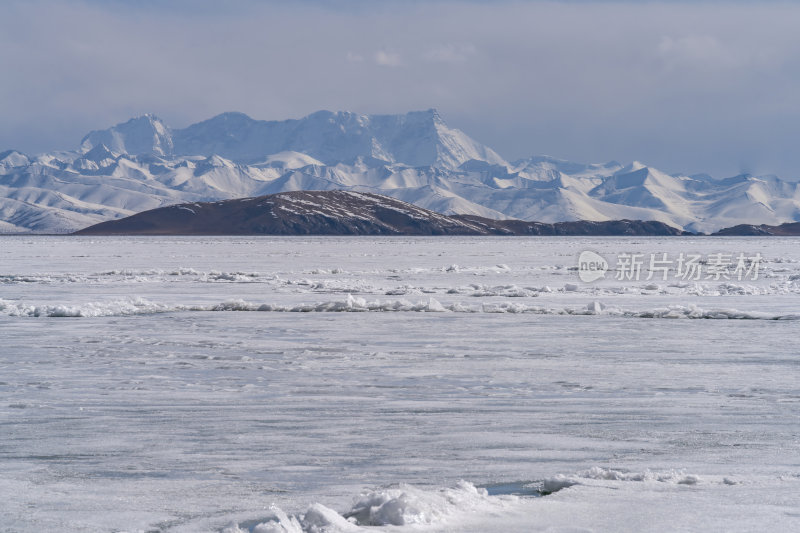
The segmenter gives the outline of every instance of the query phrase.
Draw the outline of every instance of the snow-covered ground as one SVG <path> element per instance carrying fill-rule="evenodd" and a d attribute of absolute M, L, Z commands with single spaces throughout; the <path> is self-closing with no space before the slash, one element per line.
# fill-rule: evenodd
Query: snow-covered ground
<path fill-rule="evenodd" d="M 800 315 L 800 238 L 126 238 L 2 237 L 0 251 L 0 531 L 477 531 L 800 531 L 800 363 L 796 341 Z M 757 277 L 686 280 L 671 271 L 646 280 L 649 257 L 672 259 L 697 252 L 706 270 L 717 253 L 761 258 Z M 613 270 L 594 283 L 581 282 L 576 268 L 581 251 L 597 252 L 614 266 L 621 253 L 641 254 L 645 264 L 640 279 L 617 280 Z"/>

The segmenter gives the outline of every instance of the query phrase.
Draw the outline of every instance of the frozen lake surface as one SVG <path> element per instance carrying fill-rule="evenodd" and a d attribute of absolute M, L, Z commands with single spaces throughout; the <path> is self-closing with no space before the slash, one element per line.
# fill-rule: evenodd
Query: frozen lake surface
<path fill-rule="evenodd" d="M 0 531 L 311 531 L 798 531 L 800 521 L 800 238 L 123 238 L 2 237 L 0 251 Z M 689 279 L 672 269 L 646 279 L 651 257 L 676 259 L 682 254 L 698 253 L 706 270 L 717 253 L 762 258 L 754 275 Z M 622 254 L 642 254 L 642 275 L 619 280 L 612 270 L 593 284 L 580 281 L 576 268 L 580 252 L 595 251 L 614 265 Z"/>

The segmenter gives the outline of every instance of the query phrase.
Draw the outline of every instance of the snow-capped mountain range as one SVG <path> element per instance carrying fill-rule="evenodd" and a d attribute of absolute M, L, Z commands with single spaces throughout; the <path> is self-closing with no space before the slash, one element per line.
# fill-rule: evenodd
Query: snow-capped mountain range
<path fill-rule="evenodd" d="M 640 163 L 581 164 L 540 156 L 510 162 L 457 129 L 449 128 L 434 109 L 400 115 L 369 115 L 321 111 L 298 120 L 274 121 L 255 120 L 241 113 L 225 113 L 182 129 L 172 129 L 154 115 L 145 115 L 85 136 L 77 150 L 29 156 L 13 150 L 0 153 L 0 232 L 70 232 L 104 221 L 171 204 L 221 200 L 300 190 L 350 190 L 381 193 L 442 213 L 553 222 L 579 220 L 655 220 L 689 231 L 709 232 L 739 224 L 777 224 L 800 220 L 800 184 L 773 177 L 741 175 L 725 179 L 697 176 L 670 175 Z"/>

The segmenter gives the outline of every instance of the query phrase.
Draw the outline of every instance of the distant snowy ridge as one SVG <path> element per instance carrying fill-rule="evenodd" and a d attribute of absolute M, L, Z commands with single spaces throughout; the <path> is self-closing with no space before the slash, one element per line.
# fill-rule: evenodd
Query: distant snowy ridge
<path fill-rule="evenodd" d="M 85 136 L 78 150 L 29 156 L 13 150 L 0 153 L 0 232 L 71 232 L 96 223 L 171 204 L 220 200 L 302 190 L 348 190 L 379 193 L 445 214 L 466 214 L 498 219 L 511 218 L 540 222 L 632 220 L 653 220 L 688 231 L 711 232 L 739 224 L 772 225 L 800 221 L 800 185 L 771 176 L 738 176 L 721 180 L 702 176 L 672 176 L 640 163 L 579 164 L 540 155 L 511 163 L 457 129 L 449 128 L 435 109 L 396 115 L 362 115 L 345 112 L 320 111 L 301 119 L 281 121 L 255 120 L 241 113 L 225 113 L 182 129 L 172 129 L 154 115 L 144 115 Z"/>

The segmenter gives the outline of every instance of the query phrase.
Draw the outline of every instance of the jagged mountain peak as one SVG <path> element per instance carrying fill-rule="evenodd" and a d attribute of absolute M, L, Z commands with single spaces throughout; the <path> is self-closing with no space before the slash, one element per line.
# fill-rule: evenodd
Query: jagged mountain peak
<path fill-rule="evenodd" d="M 510 167 L 524 175 L 529 179 L 548 181 L 561 174 L 566 174 L 578 178 L 585 177 L 590 178 L 607 177 L 619 171 L 623 166 L 615 161 L 598 164 L 587 164 L 574 162 L 546 155 L 539 155 L 514 161 Z"/>
<path fill-rule="evenodd" d="M 646 164 L 635 160 L 630 163 L 617 170 L 615 173 L 619 175 L 626 174 L 630 174 L 638 171 L 647 170 L 651 169 Z"/>
<path fill-rule="evenodd" d="M 0 160 L 3 160 L 11 156 L 15 155 L 19 155 L 24 156 L 25 154 L 19 151 L 14 149 L 10 149 L 2 152 L 0 152 Z"/>
<path fill-rule="evenodd" d="M 421 133 L 427 129 L 431 135 L 436 127 L 448 127 L 434 108 L 420 111 L 413 111 L 401 114 L 363 114 L 347 111 L 337 111 L 321 110 L 310 114 L 303 118 L 286 121 L 299 123 L 306 122 L 317 126 L 321 123 L 326 123 L 337 126 L 344 133 L 356 136 L 379 137 L 380 130 L 416 128 L 415 133 Z"/>
<path fill-rule="evenodd" d="M 232 168 L 236 165 L 231 161 L 218 155 L 214 154 L 204 159 L 202 163 L 215 167 L 227 167 Z"/>
<path fill-rule="evenodd" d="M 662 188 L 666 190 L 680 190 L 684 189 L 684 176 L 677 175 L 673 176 L 665 173 L 636 161 L 635 161 L 616 172 L 603 183 L 598 190 L 603 190 L 607 192 L 614 190 L 619 190 L 633 188 Z"/>
<path fill-rule="evenodd" d="M 448 127 L 435 108 L 401 114 L 360 114 L 347 111 L 318 111 L 302 118 L 279 121 L 256 120 L 241 112 L 225 112 L 182 129 L 171 129 L 154 114 L 145 114 L 103 130 L 92 131 L 81 141 L 81 152 L 87 152 L 101 143 L 116 154 L 165 157 L 218 155 L 239 163 L 250 164 L 262 161 L 271 154 L 283 152 L 300 152 L 326 164 L 354 161 L 358 158 L 372 158 L 413 167 L 431 166 L 454 169 L 464 162 L 474 159 L 496 164 L 506 164 L 504 160 L 491 149 L 477 142 L 459 130 Z"/>
<path fill-rule="evenodd" d="M 104 166 L 110 161 L 113 162 L 119 157 L 119 154 L 112 152 L 106 145 L 101 143 L 93 147 L 82 155 L 78 160 L 82 160 L 91 161 Z"/>
<path fill-rule="evenodd" d="M 131 119 L 104 130 L 95 130 L 86 135 L 81 142 L 80 148 L 82 152 L 88 152 L 93 148 L 99 145 L 104 145 L 110 150 L 119 154 L 140 155 L 153 155 L 163 157 L 171 156 L 173 152 L 173 143 L 171 131 L 162 120 L 155 115 L 147 113 Z"/>
<path fill-rule="evenodd" d="M 300 152 L 292 151 L 282 151 L 265 157 L 264 160 L 254 165 L 257 167 L 270 167 L 282 169 L 293 169 L 305 167 L 311 165 L 324 166 L 324 164 L 308 155 Z"/>
<path fill-rule="evenodd" d="M 274 153 L 285 152 L 300 152 L 326 164 L 355 161 L 359 157 L 375 158 L 390 163 L 399 163 L 414 167 L 433 166 L 452 169 L 473 158 L 503 165 L 503 159 L 493 151 L 470 138 L 462 132 L 448 127 L 435 109 L 400 114 L 361 114 L 345 111 L 318 111 L 303 118 L 280 121 L 266 121 L 253 119 L 241 113 L 225 113 L 183 129 L 173 131 L 174 153 L 180 155 L 208 155 L 217 154 L 240 163 L 255 163 Z"/>
<path fill-rule="evenodd" d="M 89 173 L 95 173 L 101 171 L 107 171 L 111 168 L 116 166 L 121 154 L 116 153 L 112 151 L 104 144 L 100 143 L 90 149 L 78 157 L 70 163 L 70 167 L 75 171 Z"/>
<path fill-rule="evenodd" d="M 24 167 L 30 164 L 30 158 L 22 152 L 12 149 L 0 153 L 0 166 L 8 168 Z"/>
<path fill-rule="evenodd" d="M 228 111 L 219 114 L 207 119 L 189 126 L 189 128 L 202 126 L 206 127 L 221 128 L 239 128 L 246 127 L 257 121 L 245 113 L 234 111 Z"/>
<path fill-rule="evenodd" d="M 217 115 L 210 120 L 218 119 L 235 121 L 237 120 L 254 121 L 251 117 L 245 113 L 237 111 L 227 111 Z"/>
<path fill-rule="evenodd" d="M 294 120 L 302 120 L 306 119 L 313 120 L 353 121 L 366 122 L 386 120 L 390 120 L 402 122 L 411 121 L 421 122 L 428 121 L 445 124 L 437 109 L 433 108 L 425 110 L 418 110 L 397 114 L 369 114 L 357 113 L 350 111 L 340 111 L 320 110 L 312 113 L 303 118 Z"/>

